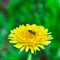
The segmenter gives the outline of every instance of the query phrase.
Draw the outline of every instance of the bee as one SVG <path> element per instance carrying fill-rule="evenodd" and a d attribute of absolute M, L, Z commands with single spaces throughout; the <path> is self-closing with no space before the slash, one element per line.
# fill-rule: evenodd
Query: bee
<path fill-rule="evenodd" d="M 36 32 L 32 31 L 33 30 L 28 30 L 28 32 L 33 33 L 31 34 L 36 35 Z"/>

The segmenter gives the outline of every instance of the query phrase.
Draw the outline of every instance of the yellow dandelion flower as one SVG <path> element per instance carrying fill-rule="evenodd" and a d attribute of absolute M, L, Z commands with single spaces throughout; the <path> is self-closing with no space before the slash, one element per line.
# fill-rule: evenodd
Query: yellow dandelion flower
<path fill-rule="evenodd" d="M 33 55 L 34 51 L 38 51 L 36 50 L 40 51 L 40 48 L 45 49 L 45 47 L 43 46 L 50 44 L 52 42 L 50 40 L 54 38 L 50 35 L 51 33 L 50 31 L 48 34 L 48 29 L 46 29 L 42 26 L 37 26 L 34 24 L 30 25 L 28 24 L 27 23 L 25 27 L 25 25 L 21 25 L 15 29 L 13 30 L 11 30 L 11 34 L 9 35 L 8 39 L 10 39 L 10 43 L 14 43 L 14 45 L 15 47 L 20 49 L 20 51 L 21 51 L 25 50 L 26 52 L 30 51 Z"/>

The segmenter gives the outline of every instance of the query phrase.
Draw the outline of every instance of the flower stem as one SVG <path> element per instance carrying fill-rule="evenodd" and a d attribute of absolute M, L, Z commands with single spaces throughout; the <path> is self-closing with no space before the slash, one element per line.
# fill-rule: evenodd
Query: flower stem
<path fill-rule="evenodd" d="M 29 52 L 27 60 L 31 60 L 32 58 L 32 54 Z"/>

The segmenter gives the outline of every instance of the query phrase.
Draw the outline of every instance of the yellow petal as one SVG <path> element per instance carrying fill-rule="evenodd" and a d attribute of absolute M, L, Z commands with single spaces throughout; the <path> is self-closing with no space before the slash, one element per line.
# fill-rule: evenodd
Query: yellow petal
<path fill-rule="evenodd" d="M 36 24 L 31 25 L 34 27 L 37 27 Z"/>
<path fill-rule="evenodd" d="M 50 34 L 48 38 L 48 39 L 52 40 L 53 38 Z"/>
<path fill-rule="evenodd" d="M 25 50 L 26 50 L 27 53 L 29 49 L 28 45 Z"/>
<path fill-rule="evenodd" d="M 28 24 L 26 24 L 27 29 L 30 28 L 32 27 Z"/>
<path fill-rule="evenodd" d="M 14 37 L 16 35 L 13 34 L 11 34 L 7 37 Z"/>
<path fill-rule="evenodd" d="M 41 44 L 46 45 L 47 45 L 51 43 L 51 41 L 45 41 Z"/>
<path fill-rule="evenodd" d="M 46 29 L 45 28 L 44 33 L 47 33 L 48 31 L 48 29 Z"/>
<path fill-rule="evenodd" d="M 10 43 L 18 43 L 15 41 L 10 41 Z"/>
<path fill-rule="evenodd" d="M 28 24 L 26 24 L 26 26 L 31 26 Z"/>
<path fill-rule="evenodd" d="M 37 46 L 43 49 L 45 49 L 43 45 L 39 45 Z"/>
<path fill-rule="evenodd" d="M 40 50 L 38 47 L 34 47 L 34 51 L 35 50 L 41 51 Z"/>
<path fill-rule="evenodd" d="M 11 30 L 11 33 L 14 33 L 14 30 Z"/>
<path fill-rule="evenodd" d="M 32 54 L 34 54 L 34 49 L 31 47 L 30 49 Z"/>
<path fill-rule="evenodd" d="M 53 32 L 50 32 L 46 34 L 51 34 Z"/>
<path fill-rule="evenodd" d="M 18 44 L 17 44 L 15 45 L 14 46 L 14 47 L 19 48 L 20 48 L 24 45 L 20 44 L 22 45 Z"/>
<path fill-rule="evenodd" d="M 25 46 L 21 48 L 20 51 L 23 51 L 25 48 Z"/>

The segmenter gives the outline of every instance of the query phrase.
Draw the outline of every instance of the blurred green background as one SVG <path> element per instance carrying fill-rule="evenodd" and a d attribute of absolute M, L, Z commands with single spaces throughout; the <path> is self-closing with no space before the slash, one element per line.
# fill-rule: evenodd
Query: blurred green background
<path fill-rule="evenodd" d="M 22 52 L 23 53 L 19 54 L 19 49 L 14 48 L 12 44 L 10 44 L 8 38 L 8 34 L 11 32 L 9 31 L 20 25 L 21 24 L 27 24 L 27 23 L 31 24 L 42 25 L 47 28 L 49 29 L 49 33 L 51 31 L 54 38 L 52 41 L 52 43 L 45 48 L 47 49 L 43 50 L 41 48 L 41 51 L 36 54 L 32 56 L 32 60 L 60 60 L 60 0 L 0 0 L 0 60 L 27 60 L 28 53 Z"/>

